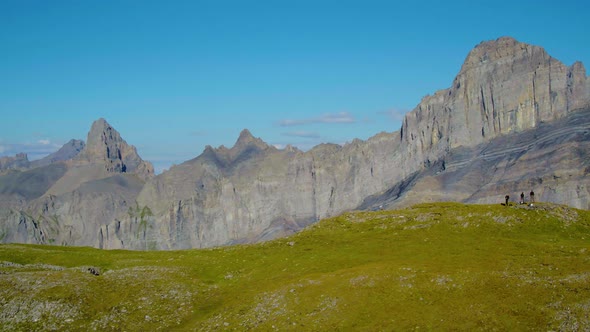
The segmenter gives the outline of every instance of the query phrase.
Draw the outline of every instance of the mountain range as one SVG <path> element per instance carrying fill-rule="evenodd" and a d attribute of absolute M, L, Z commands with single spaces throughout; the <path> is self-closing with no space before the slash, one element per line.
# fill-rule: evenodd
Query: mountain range
<path fill-rule="evenodd" d="M 291 234 L 319 220 L 350 210 L 390 209 L 422 202 L 453 201 L 472 203 L 501 203 L 508 194 L 514 202 L 521 192 L 534 191 L 537 200 L 564 204 L 583 209 L 590 209 L 590 83 L 582 63 L 577 62 L 569 67 L 548 55 L 544 48 L 519 42 L 509 37 L 480 43 L 467 56 L 451 87 L 427 96 L 405 117 L 399 131 L 378 134 L 365 141 L 355 140 L 344 145 L 321 144 L 305 152 L 292 147 L 276 149 L 244 129 L 232 148 L 207 146 L 202 154 L 155 176 L 153 167 L 102 118 L 93 123 L 85 142 L 72 140 L 56 153 L 31 163 L 24 154 L 0 158 L 0 242 L 10 242 L 89 246 L 106 249 L 126 248 L 147 250 L 197 248 L 261 241 Z"/>

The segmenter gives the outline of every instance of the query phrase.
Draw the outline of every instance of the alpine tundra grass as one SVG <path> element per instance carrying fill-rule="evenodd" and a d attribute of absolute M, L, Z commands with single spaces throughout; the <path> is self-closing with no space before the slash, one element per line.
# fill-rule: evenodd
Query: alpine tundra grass
<path fill-rule="evenodd" d="M 73 331 L 146 331 L 169 330 L 207 331 L 246 330 L 318 331 L 333 330 L 542 330 L 565 331 L 590 330 L 590 212 L 551 204 L 540 204 L 536 207 L 438 203 L 419 205 L 401 210 L 347 213 L 321 221 L 293 236 L 263 243 L 199 250 L 171 251 L 106 251 L 88 248 L 10 244 L 0 246 L 0 331 L 33 331 L 50 330 Z"/>

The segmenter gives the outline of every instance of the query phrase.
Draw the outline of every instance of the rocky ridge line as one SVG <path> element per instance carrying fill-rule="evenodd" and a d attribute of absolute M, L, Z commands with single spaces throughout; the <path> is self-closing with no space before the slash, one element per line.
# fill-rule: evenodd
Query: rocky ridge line
<path fill-rule="evenodd" d="M 357 140 L 345 145 L 323 144 L 305 152 L 294 149 L 278 150 L 244 130 L 232 148 L 208 146 L 201 155 L 152 178 L 151 164 L 144 162 L 137 154 L 103 118 L 93 123 L 85 149 L 67 165 L 71 168 L 44 196 L 32 202 L 26 212 L 11 212 L 8 222 L 19 227 L 18 238 L 22 242 L 45 243 L 56 238 L 69 245 L 92 245 L 100 248 L 163 249 L 199 248 L 265 240 L 290 234 L 318 220 L 376 202 L 386 202 L 388 207 L 404 202 L 447 199 L 449 189 L 457 200 L 484 202 L 497 199 L 498 191 L 513 190 L 516 185 L 546 183 L 548 192 L 557 188 L 568 193 L 565 199 L 580 207 L 590 207 L 590 196 L 584 186 L 590 186 L 582 175 L 575 173 L 576 167 L 584 169 L 587 136 L 584 129 L 546 140 L 532 140 L 534 149 L 530 155 L 513 149 L 492 155 L 492 160 L 481 159 L 475 147 L 502 138 L 508 145 L 522 133 L 539 129 L 587 106 L 590 86 L 581 62 L 568 67 L 549 56 L 544 49 L 505 38 L 482 43 L 470 52 L 451 87 L 424 98 L 414 110 L 407 114 L 399 132 L 379 134 L 365 141 Z M 520 166 L 524 160 L 546 161 L 559 168 L 569 155 L 573 160 L 560 171 L 549 167 L 538 167 L 532 171 Z M 60 227 L 60 238 L 52 234 L 52 222 Z M 474 161 L 472 166 L 460 164 L 463 157 Z M 134 173 L 147 180 L 144 184 Z"/>

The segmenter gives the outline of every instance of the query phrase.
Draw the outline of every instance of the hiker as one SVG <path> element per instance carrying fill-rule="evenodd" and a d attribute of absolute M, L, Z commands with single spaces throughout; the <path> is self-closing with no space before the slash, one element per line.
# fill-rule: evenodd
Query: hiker
<path fill-rule="evenodd" d="M 531 203 L 534 203 L 535 202 L 534 197 L 534 192 L 535 191 L 531 190 L 530 195 L 530 199 Z"/>
<path fill-rule="evenodd" d="M 510 195 L 506 195 L 505 198 L 505 205 L 508 206 L 509 196 Z"/>
<path fill-rule="evenodd" d="M 524 195 L 525 197 L 524 192 L 521 192 L 521 196 L 520 194 L 521 199 L 520 204 L 524 204 Z"/>

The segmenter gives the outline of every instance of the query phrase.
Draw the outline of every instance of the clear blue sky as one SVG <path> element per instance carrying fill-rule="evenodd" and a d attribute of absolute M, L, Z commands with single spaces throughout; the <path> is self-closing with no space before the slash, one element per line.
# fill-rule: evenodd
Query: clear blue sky
<path fill-rule="evenodd" d="M 588 1 L 355 1 L 280 1 L 97 1 L 87 0 L 59 1 L 0 0 L 0 156 L 26 152 L 32 160 L 53 151 L 72 138 L 85 139 L 92 122 L 102 116 L 118 130 L 127 142 L 136 146 L 142 158 L 153 162 L 157 171 L 196 157 L 207 146 L 232 146 L 244 127 L 268 143 L 281 147 L 289 143 L 305 150 L 321 142 L 343 143 L 356 138 L 366 139 L 382 131 L 398 131 L 402 115 L 416 106 L 422 97 L 449 86 L 469 51 L 481 41 L 511 36 L 521 41 L 545 47 L 549 54 L 569 65 L 578 59 L 590 67 L 590 6 Z"/>

